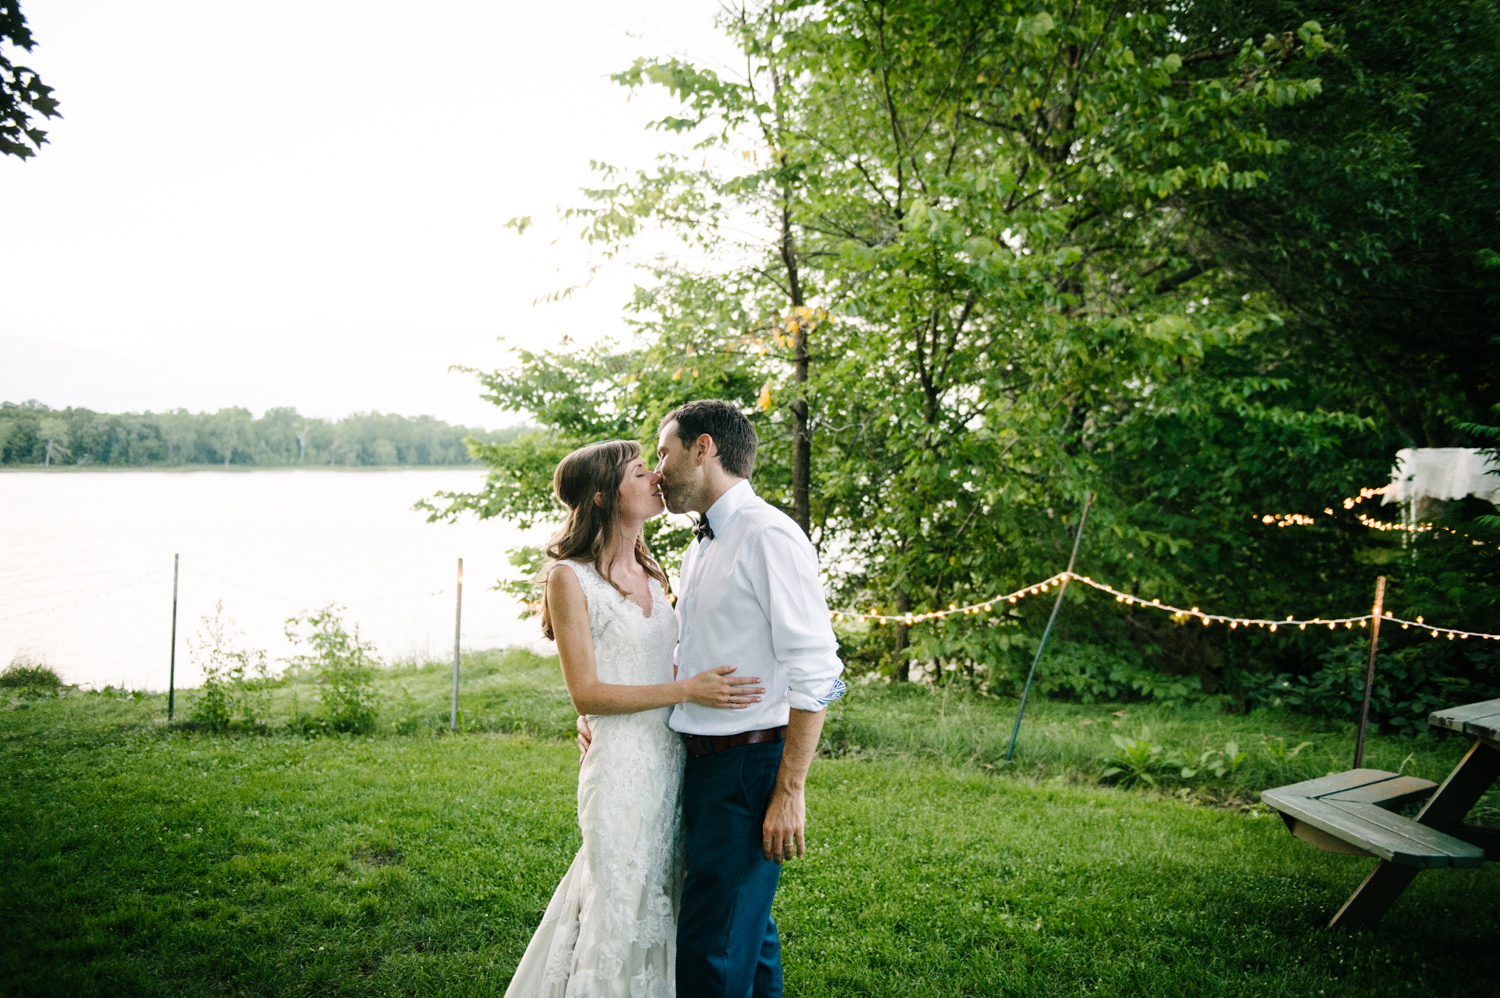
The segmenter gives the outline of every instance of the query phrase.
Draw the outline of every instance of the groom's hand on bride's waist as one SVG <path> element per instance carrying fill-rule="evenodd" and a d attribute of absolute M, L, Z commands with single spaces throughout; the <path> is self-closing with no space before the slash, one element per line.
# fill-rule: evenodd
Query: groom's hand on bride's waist
<path fill-rule="evenodd" d="M 592 735 L 591 729 L 585 716 L 581 715 L 576 720 L 577 738 L 578 746 L 580 750 L 580 766 L 590 746 Z"/>

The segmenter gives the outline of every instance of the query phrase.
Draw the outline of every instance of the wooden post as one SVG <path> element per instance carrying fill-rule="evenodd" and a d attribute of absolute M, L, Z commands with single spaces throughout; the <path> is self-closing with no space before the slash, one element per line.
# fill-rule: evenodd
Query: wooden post
<path fill-rule="evenodd" d="M 458 706 L 460 667 L 460 652 L 463 564 L 463 558 L 458 558 L 457 576 L 454 655 L 453 662 L 453 676 L 450 719 L 450 732 L 456 731 L 456 718 Z"/>
<path fill-rule="evenodd" d="M 175 690 L 175 638 L 177 618 L 178 598 L 178 586 L 180 554 L 174 554 L 174 573 L 172 607 L 171 644 L 169 663 L 169 685 L 168 718 L 169 722 L 173 719 Z"/>
<path fill-rule="evenodd" d="M 1050 632 L 1059 612 L 1066 589 L 1075 565 L 1087 516 L 1095 494 L 1090 490 L 1086 498 L 1068 565 L 1053 608 L 1026 681 L 1006 757 L 1007 762 L 1011 761 L 1032 682 Z"/>
<path fill-rule="evenodd" d="M 1380 576 L 1377 582 L 1371 629 L 1371 638 L 1360 718 L 1352 768 L 1359 769 L 1362 765 L 1369 710 L 1375 673 L 1379 628 L 1383 610 L 1383 599 L 1386 577 Z"/>

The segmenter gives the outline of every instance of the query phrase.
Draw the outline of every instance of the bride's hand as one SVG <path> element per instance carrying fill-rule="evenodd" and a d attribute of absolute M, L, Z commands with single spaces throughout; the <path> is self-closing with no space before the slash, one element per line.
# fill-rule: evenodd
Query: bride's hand
<path fill-rule="evenodd" d="M 734 666 L 722 666 L 698 674 L 682 682 L 686 688 L 687 699 L 691 702 L 715 708 L 743 709 L 759 701 L 766 689 L 752 685 L 762 682 L 758 677 L 729 677 L 738 668 Z"/>

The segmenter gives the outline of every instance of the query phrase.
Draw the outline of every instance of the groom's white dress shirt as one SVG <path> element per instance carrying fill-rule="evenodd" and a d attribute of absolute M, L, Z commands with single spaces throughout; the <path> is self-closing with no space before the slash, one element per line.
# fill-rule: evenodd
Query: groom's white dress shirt
<path fill-rule="evenodd" d="M 689 734 L 722 736 L 788 724 L 790 708 L 815 712 L 843 694 L 842 670 L 813 547 L 794 521 L 756 495 L 746 479 L 726 491 L 704 515 L 715 536 L 694 540 L 683 558 L 678 609 L 681 625 L 677 654 L 678 678 L 686 678 L 719 666 L 737 665 L 736 676 L 759 676 L 767 691 L 760 702 L 742 710 L 712 708 L 689 702 L 675 705 L 670 720 L 671 728 Z"/>

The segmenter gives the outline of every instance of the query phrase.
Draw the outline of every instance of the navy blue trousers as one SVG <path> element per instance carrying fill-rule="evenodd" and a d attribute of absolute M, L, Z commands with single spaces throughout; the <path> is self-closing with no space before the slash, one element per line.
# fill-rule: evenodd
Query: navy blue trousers
<path fill-rule="evenodd" d="M 781 998 L 783 991 L 779 938 L 770 912 L 781 866 L 763 859 L 762 826 L 781 760 L 782 742 L 747 745 L 700 757 L 687 757 L 683 796 L 687 865 L 677 936 L 676 995 L 681 998 Z"/>

